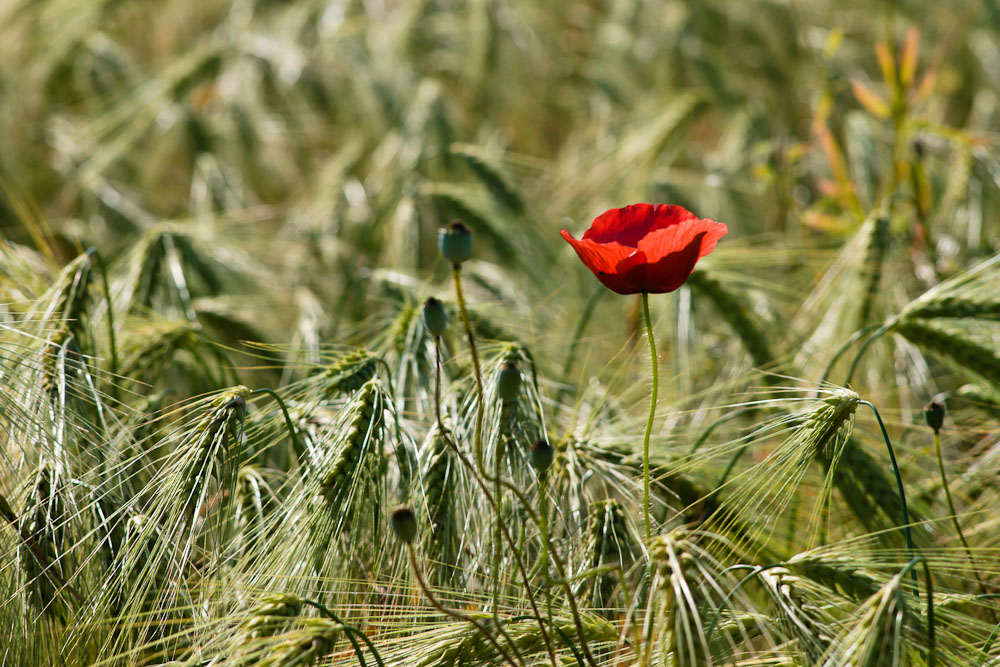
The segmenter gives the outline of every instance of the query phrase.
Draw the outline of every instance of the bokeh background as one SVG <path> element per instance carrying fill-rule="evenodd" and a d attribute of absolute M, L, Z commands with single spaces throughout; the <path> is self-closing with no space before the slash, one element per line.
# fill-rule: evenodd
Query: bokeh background
<path fill-rule="evenodd" d="M 932 263 L 919 266 L 925 285 L 992 250 L 997 242 L 997 135 L 1000 10 L 994 2 L 704 2 L 354 1 L 4 1 L 0 6 L 0 219 L 3 235 L 38 252 L 53 271 L 86 248 L 97 248 L 110 264 L 125 263 L 165 234 L 178 236 L 183 288 L 171 270 L 147 290 L 140 283 L 122 287 L 137 309 L 163 299 L 200 327 L 230 319 L 256 329 L 257 339 L 290 343 L 302 318 L 315 319 L 318 338 L 336 337 L 377 309 L 375 281 L 383 268 L 423 282 L 445 276 L 435 250 L 436 227 L 458 216 L 475 230 L 481 283 L 524 315 L 558 316 L 588 299 L 594 283 L 557 235 L 563 226 L 578 234 L 604 209 L 640 200 L 676 203 L 731 226 L 725 247 L 753 248 L 738 263 L 775 300 L 801 301 L 825 267 L 812 253 L 839 246 L 865 220 L 893 206 L 893 229 L 931 248 Z"/>
<path fill-rule="evenodd" d="M 339 646 L 327 664 L 354 664 L 338 625 L 302 602 L 312 595 L 368 631 L 392 665 L 455 665 L 455 646 L 466 646 L 468 665 L 500 663 L 481 635 L 430 611 L 414 583 L 406 553 L 386 528 L 389 505 L 408 501 L 422 518 L 419 551 L 432 582 L 456 607 L 525 615 L 524 588 L 493 528 L 501 521 L 519 531 L 526 555 L 537 557 L 543 539 L 513 501 L 492 510 L 435 425 L 436 347 L 419 317 L 426 297 L 441 297 L 452 319 L 443 343 L 443 411 L 466 452 L 478 428 L 475 385 L 447 265 L 437 251 L 438 227 L 458 217 L 474 231 L 474 253 L 461 270 L 486 378 L 485 446 L 520 490 L 543 497 L 525 445 L 543 437 L 553 442 L 552 532 L 574 573 L 611 562 L 632 578 L 635 608 L 611 577 L 580 579 L 578 591 L 602 664 L 616 664 L 625 618 L 647 618 L 662 664 L 700 664 L 710 652 L 722 663 L 850 665 L 863 651 L 879 664 L 928 664 L 931 623 L 904 572 L 912 556 L 899 531 L 902 507 L 878 423 L 858 400 L 872 400 L 886 420 L 910 498 L 916 545 L 935 573 L 940 664 L 982 664 L 996 654 L 1000 381 L 1000 4 L 995 0 L 604 0 L 0 0 L 0 527 L 0 662 L 16 664 L 279 664 L 305 664 Z M 640 201 L 676 204 L 728 225 L 730 233 L 676 293 L 650 299 L 660 362 L 660 399 L 652 436 L 656 517 L 663 534 L 650 555 L 639 532 L 640 452 L 652 380 L 638 300 L 602 288 L 558 233 L 580 234 L 606 209 Z M 943 459 L 923 420 L 922 405 L 939 395 L 948 403 Z M 672 593 L 666 555 L 683 552 L 699 603 Z M 494 382 L 506 361 L 518 363 L 524 381 L 514 405 L 499 405 Z M 780 562 L 789 569 L 731 599 L 741 568 Z M 543 655 L 536 624 L 520 620 L 509 625 L 531 660 Z M 957 510 L 935 472 L 951 467 Z M 41 571 L 45 565 L 81 592 L 78 600 Z M 557 626 L 573 631 L 569 613 L 557 595 Z M 662 574 L 644 580 L 648 557 Z"/>

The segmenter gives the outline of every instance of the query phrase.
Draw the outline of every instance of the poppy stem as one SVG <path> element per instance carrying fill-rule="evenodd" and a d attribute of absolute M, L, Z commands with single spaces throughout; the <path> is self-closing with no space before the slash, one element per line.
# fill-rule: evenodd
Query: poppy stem
<path fill-rule="evenodd" d="M 651 433 L 655 416 L 658 388 L 658 363 L 653 331 L 648 302 L 648 292 L 642 292 L 642 307 L 650 350 L 652 369 L 652 387 L 650 401 L 650 410 L 644 435 L 643 450 L 643 508 L 645 532 L 647 547 L 651 544 L 650 493 L 649 446 Z"/>
<path fill-rule="evenodd" d="M 475 458 L 480 474 L 485 471 L 482 453 L 482 444 L 481 437 L 484 412 L 484 397 L 482 377 L 475 340 L 471 326 L 461 285 L 461 264 L 455 263 L 452 267 L 452 274 L 454 282 L 457 303 L 463 325 L 469 344 L 476 381 L 477 393 L 477 413 L 474 440 L 474 448 Z"/>
<path fill-rule="evenodd" d="M 436 364 L 435 389 L 435 410 L 438 431 L 443 438 L 445 443 L 470 472 L 474 481 L 479 485 L 494 513 L 500 517 L 500 508 L 496 497 L 491 494 L 487 483 L 491 479 L 477 470 L 474 463 L 460 450 L 444 426 L 440 407 L 441 363 L 440 346 L 442 341 L 439 336 L 435 338 L 435 360 Z M 510 532 L 504 524 L 499 524 L 503 536 L 514 555 L 514 562 L 523 580 L 528 601 L 539 624 L 543 640 L 550 658 L 552 667 L 556 667 L 557 659 L 543 619 L 537 607 L 530 585 L 530 577 L 523 563 L 522 557 Z M 582 625 L 577 614 L 574 618 L 586 653 L 590 655 Z M 549 609 L 550 627 L 554 627 L 551 621 L 551 602 L 550 589 L 546 588 L 546 593 L 549 597 Z M 572 596 L 572 590 L 566 588 L 572 609 L 576 609 Z M 553 553 L 553 561 L 561 568 L 561 564 Z M 560 576 L 565 577 L 564 569 L 560 569 Z M 551 548 L 550 542 L 546 539 L 546 546 Z M 530 504 L 525 504 L 526 508 L 531 509 Z M 513 491 L 517 488 L 512 486 Z M 503 633 L 502 627 L 498 626 Z"/>
<path fill-rule="evenodd" d="M 444 614 L 462 622 L 467 622 L 474 626 L 479 633 L 489 642 L 506 663 L 515 667 L 521 667 L 522 661 L 516 661 L 500 644 L 497 639 L 487 628 L 482 621 L 472 616 L 467 615 L 457 610 L 446 607 L 434 596 L 422 575 L 412 543 L 407 543 L 407 548 L 412 571 L 417 581 L 418 586 L 433 607 Z M 516 646 L 500 625 L 497 629 L 501 635 L 505 635 L 512 648 L 516 651 Z"/>
<path fill-rule="evenodd" d="M 963 533 L 953 502 L 949 488 L 942 454 L 939 430 L 935 430 L 933 435 L 939 470 L 947 504 L 955 530 L 970 562 L 981 593 L 988 594 L 984 583 L 979 573 L 976 561 L 969 545 Z M 995 610 L 991 609 L 994 622 L 1000 622 L 1000 618 Z"/>

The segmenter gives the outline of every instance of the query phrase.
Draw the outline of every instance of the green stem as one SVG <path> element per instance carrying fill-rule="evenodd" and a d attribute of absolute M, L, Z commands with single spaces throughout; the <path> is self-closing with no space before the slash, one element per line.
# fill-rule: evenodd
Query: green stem
<path fill-rule="evenodd" d="M 367 645 L 379 667 L 385 667 L 383 660 L 374 645 L 364 632 L 354 626 L 346 624 L 340 617 L 327 607 L 319 602 L 308 599 L 303 599 L 303 603 L 313 606 L 326 616 L 343 627 L 346 634 L 355 651 L 359 661 L 362 667 L 367 667 L 360 647 L 356 641 L 355 636 L 360 637 Z"/>
<path fill-rule="evenodd" d="M 490 492 L 487 483 L 489 479 L 488 475 L 480 473 L 475 466 L 458 447 L 447 432 L 442 421 L 440 407 L 440 338 L 435 338 L 436 358 L 435 408 L 438 430 L 447 445 L 469 471 L 473 479 L 480 488 L 494 512 L 498 517 L 500 512 L 496 499 Z M 530 578 L 511 534 L 506 526 L 501 521 L 500 528 L 505 539 L 514 553 L 515 564 L 523 581 L 528 601 L 534 614 L 538 621 L 543 640 L 550 658 L 551 666 L 556 667 L 557 662 L 551 640 L 545 628 L 545 624 L 539 611 L 530 584 Z M 501 633 L 505 632 L 500 628 Z"/>
<path fill-rule="evenodd" d="M 273 390 L 269 388 L 260 388 L 250 392 L 250 397 L 263 394 L 271 396 L 277 403 L 281 411 L 288 431 L 293 444 L 300 459 L 305 451 L 298 437 L 297 432 L 293 424 L 286 406 L 282 398 Z"/>
<path fill-rule="evenodd" d="M 485 470 L 482 456 L 482 442 L 481 438 L 484 413 L 484 397 L 482 377 L 475 340 L 471 326 L 461 285 L 461 265 L 457 263 L 452 265 L 452 273 L 461 320 L 467 337 L 470 349 L 476 381 L 478 402 L 474 443 L 474 450 L 477 464 L 480 470 Z"/>
<path fill-rule="evenodd" d="M 596 663 L 588 645 L 575 596 L 567 578 L 567 570 L 557 551 L 552 544 L 550 536 L 546 535 L 546 545 L 548 553 L 559 577 L 558 582 L 563 586 L 580 639 L 582 649 L 590 665 L 596 667 Z M 508 480 L 501 479 L 499 483 L 512 492 L 533 523 L 540 526 L 540 520 L 526 496 L 518 487 Z M 484 483 L 480 483 L 481 487 L 490 499 Z M 486 481 L 493 482 L 493 478 L 486 476 Z M 531 577 L 525 577 L 526 582 Z M 512 541 L 508 540 L 512 545 Z"/>
<path fill-rule="evenodd" d="M 495 623 L 499 624 L 499 610 L 501 581 L 499 572 L 501 559 L 501 524 L 503 519 L 499 510 L 502 508 L 502 489 L 500 481 L 500 475 L 502 451 L 504 436 L 504 424 L 508 409 L 506 400 L 501 404 L 500 421 L 500 426 L 495 446 L 494 457 L 494 497 L 497 503 L 498 510 L 495 514 L 494 520 L 492 569 L 491 574 L 493 590 L 493 611 Z M 516 554 L 521 553 L 515 544 L 514 549 Z"/>
<path fill-rule="evenodd" d="M 110 351 L 109 367 L 112 375 L 111 390 L 112 397 L 117 397 L 118 389 L 118 385 L 116 381 L 118 368 L 118 360 L 116 340 L 114 329 L 114 324 L 113 309 L 108 280 L 106 267 L 102 257 L 95 249 L 91 249 L 87 251 L 94 257 L 101 274 L 102 282 L 102 286 L 108 310 L 108 332 Z"/>
<path fill-rule="evenodd" d="M 435 415 L 439 431 L 444 433 L 440 404 L 441 379 L 440 336 L 434 337 L 435 357 L 435 392 L 434 397 Z"/>
<path fill-rule="evenodd" d="M 563 384 L 557 395 L 554 409 L 557 413 L 562 404 L 562 400 L 569 389 L 569 374 L 576 356 L 577 349 L 592 315 L 598 300 L 607 291 L 603 285 L 598 285 L 586 304 L 585 308 L 579 319 L 568 349 L 562 370 Z"/>
<path fill-rule="evenodd" d="M 910 529 L 908 512 L 903 483 L 894 452 L 887 431 L 879 413 L 875 406 L 870 401 L 860 401 L 860 404 L 866 405 L 871 408 L 875 415 L 880 428 L 887 448 L 894 473 L 900 498 L 902 511 L 902 525 L 907 548 L 911 558 L 915 557 L 914 549 Z M 916 582 L 916 574 L 911 568 L 910 574 Z"/>
<path fill-rule="evenodd" d="M 947 479 L 942 455 L 940 437 L 938 431 L 934 431 L 934 441 L 939 469 L 948 507 L 955 530 L 964 548 L 968 558 L 971 564 L 982 594 L 988 594 L 984 583 L 979 574 L 974 557 L 960 525 L 950 492 Z M 993 615 L 995 621 L 999 620 L 995 612 Z"/>
<path fill-rule="evenodd" d="M 432 606 L 442 613 L 457 620 L 470 623 L 490 642 L 504 660 L 514 667 L 521 667 L 521 663 L 517 661 L 499 644 L 497 640 L 480 621 L 473 617 L 443 606 L 431 592 L 423 578 L 417 561 L 415 551 L 411 542 L 406 544 L 413 573 L 421 590 Z M 503 632 L 502 628 L 498 627 L 499 632 Z M 511 647 L 517 649 L 512 643 Z"/>
<path fill-rule="evenodd" d="M 542 539 L 542 552 L 539 560 L 542 567 L 544 593 L 546 601 L 546 608 L 550 629 L 563 634 L 554 624 L 553 615 L 553 603 L 551 589 L 551 577 L 549 567 L 548 545 L 549 541 L 548 528 L 547 485 L 548 474 L 546 470 L 539 478 L 539 527 Z M 575 648 L 569 643 L 578 660 L 578 664 L 583 667 L 583 660 Z"/>
<path fill-rule="evenodd" d="M 964 548 L 971 563 L 975 566 L 975 561 L 961 528 L 949 489 L 943 460 L 939 433 L 935 430 L 934 435 L 935 449 L 943 486 L 949 511 L 958 536 Z"/>
<path fill-rule="evenodd" d="M 909 570 L 912 576 L 914 566 L 918 563 L 922 564 L 925 572 L 925 584 L 927 596 L 928 649 L 927 656 L 927 667 L 934 667 L 936 663 L 936 640 L 933 595 L 933 585 L 929 567 L 925 558 L 920 555 L 911 559 L 909 563 L 904 567 L 900 574 L 904 575 Z"/>
<path fill-rule="evenodd" d="M 658 363 L 653 332 L 648 303 L 648 293 L 643 291 L 642 296 L 643 313 L 650 350 L 652 369 L 652 385 L 649 414 L 644 435 L 643 448 L 643 505 L 644 523 L 647 547 L 651 542 L 650 495 L 649 443 L 655 417 L 658 389 Z"/>
<path fill-rule="evenodd" d="M 752 568 L 751 572 L 737 582 L 737 583 L 726 595 L 721 602 L 716 611 L 705 635 L 706 639 L 710 639 L 720 620 L 726 606 L 742 587 L 746 583 L 750 580 L 756 577 L 766 570 L 784 566 L 785 564 L 779 562 L 761 566 L 738 565 L 727 568 L 727 571 L 737 569 Z"/>
<path fill-rule="evenodd" d="M 862 357 L 869 347 L 885 333 L 891 329 L 895 324 L 895 320 L 881 326 L 873 333 L 869 337 L 860 348 L 852 362 L 843 386 L 849 385 Z"/>
<path fill-rule="evenodd" d="M 828 379 L 835 365 L 847 350 L 859 340 L 866 335 L 879 328 L 882 325 L 870 325 L 856 331 L 852 335 L 838 350 L 834 355 L 824 371 L 819 384 L 822 386 Z"/>
<path fill-rule="evenodd" d="M 715 429 L 719 426 L 731 420 L 755 409 L 756 405 L 746 409 L 738 409 L 726 414 L 707 426 L 694 443 L 689 452 L 689 456 L 693 455 L 704 443 Z"/>

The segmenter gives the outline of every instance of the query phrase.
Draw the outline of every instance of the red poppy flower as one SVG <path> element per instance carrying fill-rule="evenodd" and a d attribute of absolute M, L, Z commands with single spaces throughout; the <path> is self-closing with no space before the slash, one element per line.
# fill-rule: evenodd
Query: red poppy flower
<path fill-rule="evenodd" d="M 609 210 L 596 218 L 581 240 L 575 240 L 565 228 L 560 234 L 573 246 L 582 261 L 606 287 L 620 294 L 649 293 L 664 293 L 676 290 L 686 281 L 698 260 L 714 250 L 718 241 L 728 232 L 727 225 L 708 219 L 702 219 L 680 206 L 640 203 Z"/>

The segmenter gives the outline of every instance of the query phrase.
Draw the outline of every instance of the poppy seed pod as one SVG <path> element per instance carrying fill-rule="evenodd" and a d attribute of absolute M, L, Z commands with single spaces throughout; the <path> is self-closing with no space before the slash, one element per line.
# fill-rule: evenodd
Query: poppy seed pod
<path fill-rule="evenodd" d="M 411 508 L 407 506 L 402 506 L 397 508 L 392 512 L 391 519 L 391 525 L 396 537 L 406 544 L 412 543 L 416 536 L 417 532 L 417 525 L 415 516 Z"/>
<path fill-rule="evenodd" d="M 431 296 L 424 302 L 422 311 L 424 323 L 427 330 L 434 338 L 439 337 L 443 334 L 447 327 L 447 315 L 441 301 Z"/>
<path fill-rule="evenodd" d="M 541 439 L 531 445 L 530 464 L 540 476 L 545 475 L 550 467 L 554 459 L 554 451 L 547 440 Z"/>
<path fill-rule="evenodd" d="M 462 222 L 456 220 L 445 226 L 440 228 L 438 237 L 441 253 L 448 261 L 455 265 L 460 264 L 470 258 L 472 249 L 472 233 Z"/>
<path fill-rule="evenodd" d="M 925 419 L 928 425 L 935 433 L 939 433 L 945 417 L 945 409 L 944 404 L 936 400 L 928 403 L 924 408 L 924 413 Z"/>
<path fill-rule="evenodd" d="M 503 365 L 497 377 L 497 381 L 496 385 L 499 398 L 506 403 L 515 400 L 521 383 L 521 378 L 520 371 L 515 362 L 508 360 Z"/>

